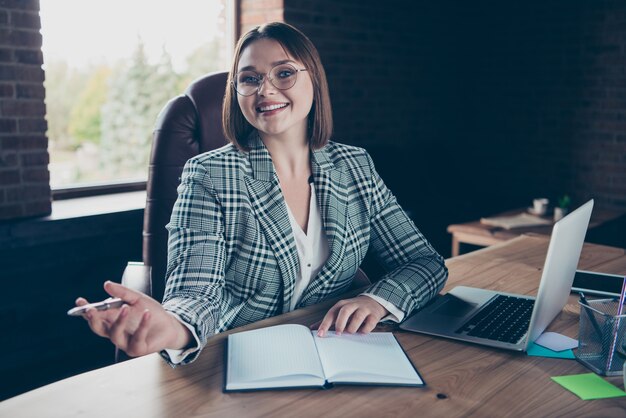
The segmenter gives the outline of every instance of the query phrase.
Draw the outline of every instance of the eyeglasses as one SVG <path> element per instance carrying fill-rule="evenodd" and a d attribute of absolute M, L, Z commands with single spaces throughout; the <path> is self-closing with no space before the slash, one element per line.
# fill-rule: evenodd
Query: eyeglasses
<path fill-rule="evenodd" d="M 274 87 L 280 90 L 286 90 L 291 88 L 295 85 L 297 78 L 297 74 L 302 71 L 307 71 L 307 69 L 297 69 L 290 64 L 278 64 L 271 69 L 268 74 L 260 74 L 254 71 L 248 70 L 238 72 L 234 78 L 233 85 L 237 93 L 243 96 L 249 96 L 258 92 L 266 78 L 269 80 Z"/>

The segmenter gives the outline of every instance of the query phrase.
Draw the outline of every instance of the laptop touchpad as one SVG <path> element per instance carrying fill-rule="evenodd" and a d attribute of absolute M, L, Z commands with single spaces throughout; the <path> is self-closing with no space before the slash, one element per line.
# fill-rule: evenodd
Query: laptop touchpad
<path fill-rule="evenodd" d="M 436 309 L 431 312 L 432 314 L 449 316 L 456 317 L 461 317 L 467 314 L 473 310 L 477 305 L 463 300 L 453 295 L 447 294 L 445 299 L 447 299 L 438 305 Z"/>

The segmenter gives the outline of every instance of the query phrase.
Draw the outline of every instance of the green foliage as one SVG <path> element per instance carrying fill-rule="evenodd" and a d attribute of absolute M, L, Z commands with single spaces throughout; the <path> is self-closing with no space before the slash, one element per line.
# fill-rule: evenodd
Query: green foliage
<path fill-rule="evenodd" d="M 153 128 L 156 117 L 166 101 L 177 93 L 176 89 L 177 77 L 171 66 L 171 60 L 165 50 L 160 63 L 153 65 L 148 62 L 143 45 L 140 41 L 128 65 L 115 69 L 109 80 L 109 93 L 102 109 L 101 132 L 101 145 L 102 153 L 101 168 L 107 172 L 113 173 L 119 178 L 128 178 L 146 176 Z"/>
<path fill-rule="evenodd" d="M 194 79 L 211 72 L 228 70 L 226 68 L 222 68 L 219 63 L 224 61 L 219 58 L 224 51 L 220 48 L 220 43 L 217 38 L 212 41 L 205 43 L 193 51 L 186 59 L 187 69 L 185 74 L 181 75 L 178 85 L 179 91 L 183 92 L 186 88 Z"/>
<path fill-rule="evenodd" d="M 569 208 L 570 204 L 571 204 L 571 200 L 569 196 L 569 195 L 566 194 L 564 195 L 558 199 L 558 207 L 565 209 Z"/>
<path fill-rule="evenodd" d="M 134 53 L 130 59 L 112 68 L 105 65 L 77 70 L 69 69 L 65 62 L 46 63 L 46 96 L 48 127 L 48 136 L 54 149 L 51 155 L 54 163 L 65 167 L 56 183 L 65 184 L 86 181 L 96 181 L 145 177 L 147 170 L 154 123 L 161 109 L 173 97 L 183 92 L 191 81 L 207 73 L 222 70 L 217 62 L 225 62 L 219 58 L 224 53 L 217 39 L 199 47 L 186 60 L 187 67 L 183 74 L 177 74 L 173 67 L 170 55 L 164 50 L 159 61 L 155 63 L 149 62 L 142 41 L 138 40 Z"/>
<path fill-rule="evenodd" d="M 44 84 L 46 92 L 46 117 L 48 124 L 48 129 L 47 133 L 53 145 L 60 149 L 69 149 L 75 146 L 75 142 L 68 130 L 71 109 L 74 107 L 78 97 L 75 93 L 83 90 L 89 77 L 89 71 L 79 71 L 68 68 L 67 62 L 59 61 L 46 63 L 45 73 L 46 77 Z"/>
<path fill-rule="evenodd" d="M 108 87 L 107 82 L 112 70 L 105 66 L 101 66 L 94 71 L 71 110 L 68 127 L 68 132 L 75 141 L 75 148 L 86 142 L 100 143 L 101 131 L 101 109 L 106 100 Z"/>

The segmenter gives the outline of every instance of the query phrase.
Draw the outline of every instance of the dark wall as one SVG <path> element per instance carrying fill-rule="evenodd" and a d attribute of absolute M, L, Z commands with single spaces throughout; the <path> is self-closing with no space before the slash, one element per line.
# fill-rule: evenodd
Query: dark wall
<path fill-rule="evenodd" d="M 626 3 L 620 1 L 559 1 L 497 9 L 484 7 L 477 12 L 484 17 L 474 33 L 476 53 L 465 84 L 468 126 L 479 141 L 478 151 L 482 159 L 498 161 L 497 165 L 485 165 L 478 172 L 485 183 L 511 194 L 555 196 L 567 192 L 579 203 L 593 196 L 599 206 L 626 209 Z"/>
<path fill-rule="evenodd" d="M 3 295 L 0 307 L 1 344 L 5 358 L 0 364 L 0 400 L 63 378 L 112 363 L 114 358 L 114 347 L 109 341 L 92 334 L 82 318 L 71 318 L 66 315 L 67 310 L 74 306 L 75 297 L 82 296 L 94 301 L 103 299 L 107 296 L 101 285 L 107 280 L 119 281 L 127 261 L 141 260 L 141 234 L 143 210 L 132 211 L 64 219 L 42 218 L 0 223 L 0 275 Z"/>
<path fill-rule="evenodd" d="M 512 5 L 508 2 L 389 2 L 284 0 L 285 20 L 303 30 L 319 48 L 328 75 L 334 109 L 336 139 L 369 149 L 383 177 L 442 255 L 449 255 L 449 237 L 445 231 L 446 225 L 529 204 L 533 197 L 545 196 L 554 200 L 566 193 L 573 197 L 575 206 L 594 196 L 597 207 L 626 210 L 626 4 L 622 1 L 533 1 Z"/>

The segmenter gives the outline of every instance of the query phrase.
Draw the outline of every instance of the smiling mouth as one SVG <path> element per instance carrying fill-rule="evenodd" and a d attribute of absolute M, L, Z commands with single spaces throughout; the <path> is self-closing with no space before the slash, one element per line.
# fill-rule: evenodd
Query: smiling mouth
<path fill-rule="evenodd" d="M 271 111 L 284 108 L 288 106 L 288 103 L 285 103 L 281 104 L 277 104 L 259 107 L 255 108 L 258 113 L 262 113 Z"/>

